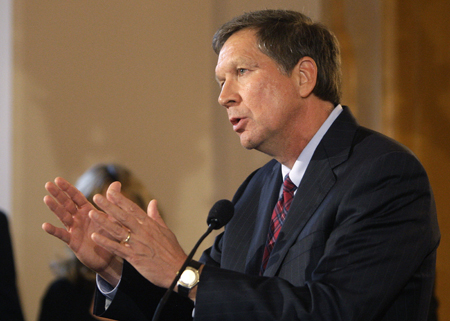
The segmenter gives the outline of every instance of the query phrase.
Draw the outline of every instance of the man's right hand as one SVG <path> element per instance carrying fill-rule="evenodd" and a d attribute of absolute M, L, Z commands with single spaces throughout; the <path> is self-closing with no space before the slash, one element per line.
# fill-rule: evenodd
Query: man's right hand
<path fill-rule="evenodd" d="M 65 228 L 57 227 L 49 223 L 44 223 L 42 226 L 43 230 L 65 242 L 82 263 L 100 275 L 114 287 L 120 279 L 122 271 L 123 260 L 95 243 L 90 236 L 95 232 L 110 237 L 108 233 L 90 219 L 88 213 L 93 210 L 98 211 L 84 196 L 81 192 L 63 178 L 57 177 L 54 182 L 48 182 L 45 187 L 49 194 L 44 197 L 44 202 L 49 208 L 59 219 L 64 224 Z"/>

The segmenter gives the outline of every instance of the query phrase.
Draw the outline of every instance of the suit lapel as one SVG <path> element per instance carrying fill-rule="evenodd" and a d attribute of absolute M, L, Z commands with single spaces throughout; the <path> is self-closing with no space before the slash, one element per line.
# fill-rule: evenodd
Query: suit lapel
<path fill-rule="evenodd" d="M 299 234 L 315 212 L 317 208 L 323 200 L 335 182 L 335 178 L 327 159 L 311 159 L 310 163 L 307 170 L 297 191 L 283 226 L 270 256 L 264 275 L 269 276 L 275 275 L 288 251 L 297 238 Z"/>
<path fill-rule="evenodd" d="M 268 179 L 266 184 L 263 185 L 259 201 L 255 227 L 254 232 L 249 248 L 246 260 L 246 264 L 245 273 L 252 274 L 258 274 L 260 270 L 265 243 L 267 238 L 271 215 L 274 207 L 278 199 L 280 187 L 282 183 L 281 166 L 278 162 L 272 169 L 272 172 Z"/>
<path fill-rule="evenodd" d="M 295 242 L 298 236 L 335 183 L 336 179 L 332 169 L 349 158 L 348 157 L 357 126 L 356 122 L 351 114 L 345 106 L 343 111 L 330 128 L 316 149 L 294 198 L 292 204 L 271 255 L 264 274 L 266 276 L 275 276 L 278 270 L 293 243 Z M 265 230 L 267 236 L 268 224 Z"/>

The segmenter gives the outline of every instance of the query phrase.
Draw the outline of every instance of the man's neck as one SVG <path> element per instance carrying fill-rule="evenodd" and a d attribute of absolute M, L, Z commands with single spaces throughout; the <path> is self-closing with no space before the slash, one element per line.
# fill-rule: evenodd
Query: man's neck
<path fill-rule="evenodd" d="M 291 169 L 294 165 L 299 156 L 330 115 L 334 109 L 334 106 L 329 102 L 318 100 L 321 102 L 309 107 L 306 117 L 306 121 L 304 126 L 299 126 L 299 130 L 293 133 L 286 142 L 281 150 L 279 155 L 272 155 L 277 161 Z"/>

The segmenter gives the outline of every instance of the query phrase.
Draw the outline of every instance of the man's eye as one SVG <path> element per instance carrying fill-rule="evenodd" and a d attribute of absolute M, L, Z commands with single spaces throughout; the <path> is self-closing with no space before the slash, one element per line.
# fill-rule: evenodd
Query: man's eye
<path fill-rule="evenodd" d="M 239 68 L 238 70 L 238 74 L 241 75 L 242 75 L 248 70 L 244 68 Z"/>

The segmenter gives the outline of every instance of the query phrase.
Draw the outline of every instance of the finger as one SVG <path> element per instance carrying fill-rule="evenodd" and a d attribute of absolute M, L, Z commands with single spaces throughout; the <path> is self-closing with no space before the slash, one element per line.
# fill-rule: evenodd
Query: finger
<path fill-rule="evenodd" d="M 94 201 L 102 210 L 115 219 L 122 225 L 135 232 L 140 228 L 140 224 L 135 217 L 121 208 L 112 203 L 107 199 L 103 196 L 97 193 L 94 197 Z"/>
<path fill-rule="evenodd" d="M 78 189 L 63 178 L 58 176 L 55 180 L 56 185 L 67 194 L 78 207 L 81 207 L 86 205 L 87 204 L 91 205 L 84 195 Z"/>
<path fill-rule="evenodd" d="M 114 204 L 122 209 L 129 214 L 133 215 L 141 224 L 147 217 L 147 215 L 141 207 L 126 197 L 121 193 L 121 186 L 120 182 L 113 182 L 108 188 L 106 195 L 107 199 Z"/>
<path fill-rule="evenodd" d="M 65 229 L 56 227 L 49 223 L 45 223 L 42 225 L 42 229 L 49 234 L 54 236 L 66 243 L 69 244 L 70 240 L 70 235 Z"/>
<path fill-rule="evenodd" d="M 104 213 L 94 210 L 89 211 L 89 217 L 97 224 L 102 227 L 102 229 L 109 233 L 112 238 L 118 242 L 124 241 L 127 238 L 129 230 L 117 221 L 108 219 L 108 215 Z"/>
<path fill-rule="evenodd" d="M 147 211 L 148 216 L 158 223 L 161 226 L 165 228 L 168 228 L 161 216 L 157 207 L 157 199 L 156 201 L 155 199 L 151 201 L 148 206 Z"/>
<path fill-rule="evenodd" d="M 74 186 L 71 184 L 66 180 L 58 176 L 55 180 L 55 184 L 70 197 L 71 200 L 75 203 L 78 208 L 82 207 L 88 204 L 91 205 L 84 195 Z"/>
<path fill-rule="evenodd" d="M 54 197 L 57 202 L 63 206 L 66 210 L 72 214 L 72 215 L 76 213 L 77 209 L 76 204 L 69 198 L 67 194 L 62 191 L 55 183 L 51 182 L 47 182 L 45 185 L 46 190 Z"/>
<path fill-rule="evenodd" d="M 120 258 L 126 259 L 129 257 L 132 252 L 131 248 L 130 248 L 129 244 L 125 244 L 125 246 L 122 244 L 109 239 L 106 237 L 98 233 L 93 233 L 91 237 L 92 240 L 100 246 L 117 256 L 122 257 Z"/>
<path fill-rule="evenodd" d="M 57 202 L 51 197 L 47 195 L 44 198 L 44 202 L 47 206 L 59 219 L 66 227 L 70 227 L 73 223 L 74 221 L 72 215 L 65 207 L 61 205 Z"/>

